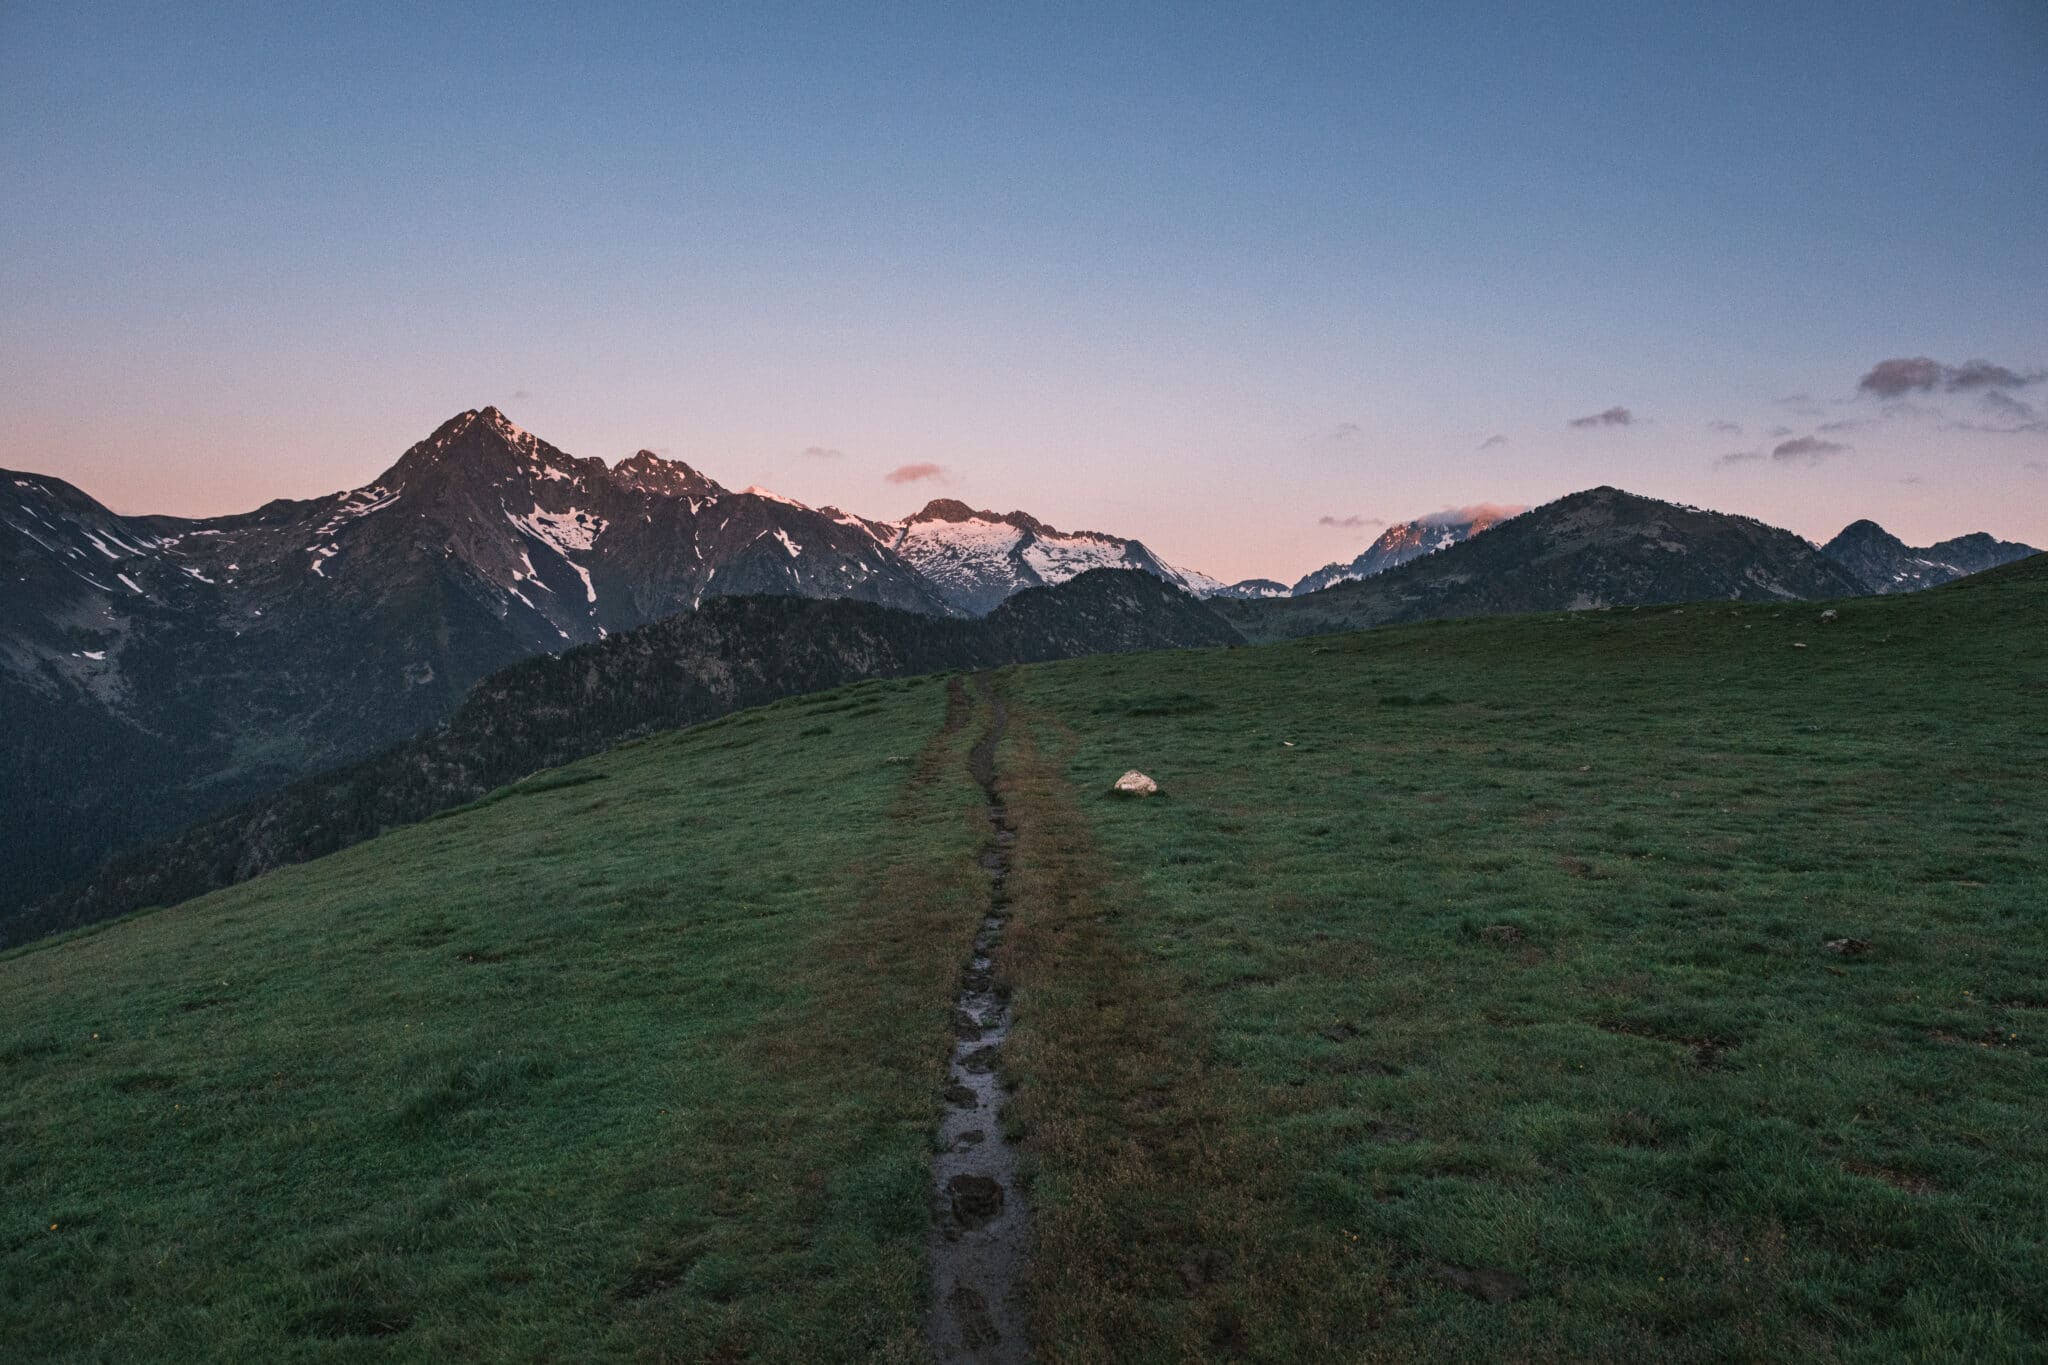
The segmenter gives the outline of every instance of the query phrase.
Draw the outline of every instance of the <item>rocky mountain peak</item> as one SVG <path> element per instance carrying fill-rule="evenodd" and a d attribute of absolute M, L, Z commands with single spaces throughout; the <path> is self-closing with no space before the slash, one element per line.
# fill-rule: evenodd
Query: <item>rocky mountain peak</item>
<path fill-rule="evenodd" d="M 1913 591 L 1935 586 L 2035 554 L 2032 546 L 2000 540 L 1986 532 L 1974 532 L 1922 547 L 1912 547 L 1874 521 L 1859 518 L 1821 548 L 1824 555 L 1851 573 L 1867 591 L 1879 594 Z"/>
<path fill-rule="evenodd" d="M 1019 509 L 1002 514 L 986 509 L 976 509 L 956 499 L 943 498 L 932 500 L 919 512 L 906 519 L 906 524 L 938 522 L 958 523 L 976 521 L 1006 525 L 1036 534 L 1056 536 L 1062 534 Z"/>
<path fill-rule="evenodd" d="M 1411 520 L 1391 523 L 1368 547 L 1349 563 L 1333 563 L 1299 580 L 1290 591 L 1295 595 L 1319 591 L 1339 583 L 1371 577 L 1414 559 L 1459 544 L 1521 512 L 1522 508 L 1497 504 L 1480 504 L 1431 513 Z M 1574 494 L 1567 501 L 1579 508 L 1595 512 L 1628 495 L 1609 487 Z"/>
<path fill-rule="evenodd" d="M 642 449 L 611 470 L 615 482 L 645 493 L 670 496 L 703 498 L 717 495 L 726 491 L 721 485 L 683 461 L 665 458 L 650 450 Z"/>
<path fill-rule="evenodd" d="M 516 425 L 494 406 L 462 411 L 441 424 L 429 437 L 410 448 L 378 481 L 378 485 L 396 489 L 454 488 L 475 482 L 481 472 L 496 477 L 577 481 L 603 471 L 602 460 L 578 460 Z"/>
<path fill-rule="evenodd" d="M 1835 542 L 1854 543 L 1904 545 L 1899 539 L 1873 520 L 1865 518 L 1850 523 L 1835 538 Z"/>
<path fill-rule="evenodd" d="M 994 514 L 981 514 L 967 504 L 956 499 L 940 498 L 929 501 L 924 508 L 906 519 L 911 522 L 961 522 L 977 519 L 995 520 Z"/>

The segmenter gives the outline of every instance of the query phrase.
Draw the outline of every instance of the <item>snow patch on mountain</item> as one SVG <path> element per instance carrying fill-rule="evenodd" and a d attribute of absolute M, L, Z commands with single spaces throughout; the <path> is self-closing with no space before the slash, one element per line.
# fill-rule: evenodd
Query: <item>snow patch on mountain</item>
<path fill-rule="evenodd" d="M 328 520 L 315 533 L 323 537 L 330 536 L 349 523 L 393 505 L 399 500 L 399 490 L 385 488 L 382 484 L 374 484 L 342 495 L 342 501 Z"/>
<path fill-rule="evenodd" d="M 753 485 L 743 490 L 743 494 L 809 511 L 813 510 L 806 504 L 761 486 Z"/>
<path fill-rule="evenodd" d="M 1350 561 L 1329 564 L 1297 581 L 1288 595 L 1299 596 L 1344 582 L 1364 579 L 1423 556 L 1448 549 L 1526 509 L 1498 504 L 1480 504 L 1466 507 L 1448 509 L 1389 526 L 1366 550 Z"/>
<path fill-rule="evenodd" d="M 507 518 L 514 526 L 554 550 L 582 581 L 588 602 L 595 605 L 597 598 L 590 572 L 572 556 L 572 552 L 587 552 L 607 525 L 603 518 L 575 508 L 553 513 L 535 504 L 533 511 L 523 516 L 507 511 Z"/>
<path fill-rule="evenodd" d="M 1098 567 L 1145 571 L 1178 587 L 1190 588 L 1189 577 L 1162 562 L 1140 542 L 1090 531 L 1062 532 L 1018 511 L 1002 514 L 974 509 L 953 499 L 939 499 L 895 525 L 895 535 L 885 542 L 958 608 L 983 615 L 1015 592 L 1031 587 L 1056 585 Z M 881 540 L 882 536 L 871 522 L 867 528 Z"/>

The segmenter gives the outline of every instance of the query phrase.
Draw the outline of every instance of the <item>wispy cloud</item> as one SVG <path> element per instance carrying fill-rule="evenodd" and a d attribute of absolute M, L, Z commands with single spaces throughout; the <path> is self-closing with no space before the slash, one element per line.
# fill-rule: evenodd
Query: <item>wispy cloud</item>
<path fill-rule="evenodd" d="M 1982 407 L 1993 414 L 1993 420 L 1984 422 L 1961 419 L 1942 422 L 1942 429 L 2000 435 L 2048 432 L 2048 417 L 2044 417 L 2034 404 L 2021 400 L 1999 389 L 1986 389 L 1981 394 Z"/>
<path fill-rule="evenodd" d="M 1615 406 L 1601 412 L 1568 420 L 1568 426 L 1575 428 L 1590 428 L 1606 426 L 1628 426 L 1634 424 L 1635 418 L 1630 408 Z"/>
<path fill-rule="evenodd" d="M 1512 504 L 1482 503 L 1458 507 L 1447 507 L 1414 519 L 1417 524 L 1430 527 L 1483 523 L 1490 525 L 1520 514 L 1529 509 L 1524 504 Z"/>
<path fill-rule="evenodd" d="M 1738 435 L 1742 434 L 1743 428 L 1741 424 L 1723 419 L 1716 419 L 1708 423 L 1708 430 L 1718 433 Z"/>
<path fill-rule="evenodd" d="M 1344 516 L 1324 515 L 1318 518 L 1318 525 L 1325 527 L 1343 529 L 1355 529 L 1370 526 L 1385 526 L 1384 519 L 1353 514 Z"/>
<path fill-rule="evenodd" d="M 1813 465 L 1850 450 L 1851 446 L 1813 436 L 1805 436 L 1781 442 L 1771 450 L 1771 459 L 1775 462 Z"/>
<path fill-rule="evenodd" d="M 1358 441 L 1363 437 L 1362 429 L 1357 422 L 1345 421 L 1339 423 L 1327 433 L 1325 439 L 1333 444 L 1346 444 Z"/>
<path fill-rule="evenodd" d="M 926 480 L 943 479 L 946 471 L 943 466 L 933 463 L 911 463 L 896 467 L 884 476 L 886 481 L 892 484 L 906 484 Z"/>
<path fill-rule="evenodd" d="M 1478 449 L 1485 450 L 1503 447 L 1509 444 L 1509 440 L 1504 434 L 1493 434 L 1481 443 Z"/>
<path fill-rule="evenodd" d="M 1779 464 L 1816 464 L 1833 456 L 1848 452 L 1853 447 L 1814 436 L 1805 436 L 1779 442 L 1767 452 L 1759 450 L 1743 450 L 1726 453 L 1716 458 L 1714 463 L 1720 467 L 1769 461 Z"/>
<path fill-rule="evenodd" d="M 1939 389 L 1949 392 L 1965 392 L 2023 387 L 2048 377 L 2048 372 L 2038 370 L 2024 373 L 1981 359 L 1970 360 L 1954 367 L 1924 356 L 1890 358 L 1877 362 L 1858 382 L 1859 391 L 1887 399 Z"/>
<path fill-rule="evenodd" d="M 805 457 L 824 459 L 839 459 L 844 457 L 844 452 L 837 448 L 818 445 L 812 445 L 805 448 L 802 453 Z"/>
<path fill-rule="evenodd" d="M 1982 360 L 1972 360 L 1949 370 L 1946 375 L 1946 387 L 1951 391 L 2020 387 L 2040 380 L 2044 375 L 2038 371 L 2023 376 L 2006 367 Z"/>
<path fill-rule="evenodd" d="M 2033 405 L 2001 391 L 1994 390 L 1983 394 L 1983 402 L 1985 406 L 2002 415 L 2019 420 L 2026 420 L 2035 417 L 2036 411 Z"/>

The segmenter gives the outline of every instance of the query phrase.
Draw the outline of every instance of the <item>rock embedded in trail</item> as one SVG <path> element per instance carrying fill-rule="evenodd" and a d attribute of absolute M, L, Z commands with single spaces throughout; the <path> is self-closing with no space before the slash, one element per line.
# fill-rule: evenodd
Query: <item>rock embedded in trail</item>
<path fill-rule="evenodd" d="M 1001 1183 L 991 1177 L 975 1174 L 960 1174 L 952 1177 L 946 1185 L 953 1219 L 963 1228 L 978 1227 L 1003 1211 L 1004 1191 Z"/>
<path fill-rule="evenodd" d="M 1114 794 L 1129 796 L 1151 796 L 1159 794 L 1159 787 L 1155 780 L 1137 770 L 1129 770 L 1113 784 L 1112 790 Z"/>

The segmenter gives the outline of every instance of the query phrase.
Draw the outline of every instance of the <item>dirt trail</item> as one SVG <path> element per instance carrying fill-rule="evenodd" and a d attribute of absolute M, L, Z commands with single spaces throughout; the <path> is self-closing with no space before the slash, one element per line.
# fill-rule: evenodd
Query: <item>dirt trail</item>
<path fill-rule="evenodd" d="M 935 1220 L 929 1248 L 935 1297 L 926 1324 L 926 1341 L 939 1362 L 1010 1363 L 1028 1360 L 1020 1291 L 1028 1247 L 1027 1213 L 1017 1179 L 1018 1153 L 1002 1132 L 1001 1111 L 1008 1094 L 997 1074 L 997 1063 L 1011 1024 L 1009 1002 L 993 979 L 992 954 L 1009 917 L 1007 882 L 1014 832 L 995 780 L 995 753 L 1007 724 L 1006 706 L 984 673 L 974 680 L 988 711 L 987 729 L 970 752 L 970 772 L 984 790 L 991 834 L 980 858 L 991 882 L 988 905 L 961 981 L 954 1014 L 955 1039 L 933 1173 Z"/>

